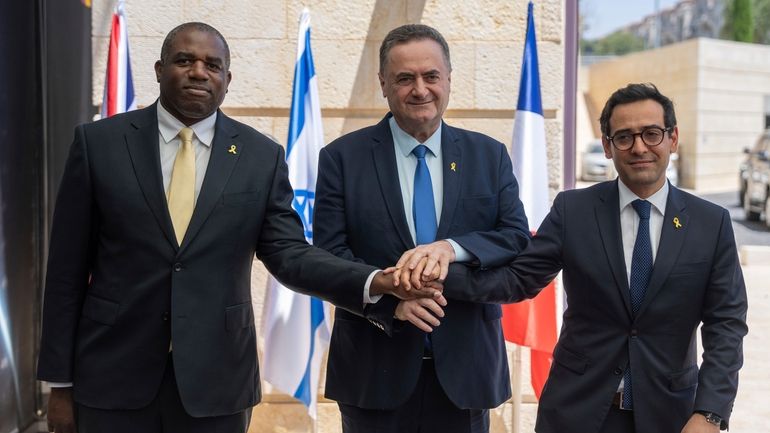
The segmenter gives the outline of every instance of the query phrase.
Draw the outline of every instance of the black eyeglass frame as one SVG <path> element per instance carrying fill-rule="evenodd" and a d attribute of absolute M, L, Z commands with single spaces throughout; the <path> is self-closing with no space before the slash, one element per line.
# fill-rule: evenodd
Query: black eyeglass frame
<path fill-rule="evenodd" d="M 605 136 L 606 139 L 610 141 L 615 148 L 620 151 L 626 151 L 632 148 L 636 141 L 636 137 L 639 136 L 644 144 L 649 147 L 654 147 L 660 145 L 665 137 L 665 133 L 670 133 L 674 128 L 674 126 L 663 128 L 656 126 L 650 126 L 642 129 L 642 131 L 637 133 L 625 132 L 617 133 L 612 136 Z M 650 130 L 657 130 L 661 132 L 661 139 L 656 143 L 652 144 L 647 142 L 644 138 L 643 134 Z M 629 146 L 625 147 L 621 147 L 614 141 L 615 137 L 619 134 L 627 134 L 632 136 L 632 140 Z"/>

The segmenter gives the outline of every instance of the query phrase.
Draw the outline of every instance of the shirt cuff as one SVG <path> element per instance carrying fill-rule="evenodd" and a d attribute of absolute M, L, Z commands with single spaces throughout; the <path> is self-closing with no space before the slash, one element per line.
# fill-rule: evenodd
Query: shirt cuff
<path fill-rule="evenodd" d="M 51 388 L 63 388 L 72 387 L 74 383 L 70 382 L 47 382 L 48 386 Z"/>
<path fill-rule="evenodd" d="M 378 302 L 382 298 L 383 294 L 372 296 L 370 296 L 370 287 L 375 276 L 381 270 L 374 270 L 368 277 L 365 283 L 363 294 L 363 304 L 373 304 Z"/>
<path fill-rule="evenodd" d="M 455 253 L 455 262 L 458 263 L 466 262 L 471 262 L 475 260 L 475 256 L 465 249 L 452 239 L 445 239 L 452 247 Z"/>

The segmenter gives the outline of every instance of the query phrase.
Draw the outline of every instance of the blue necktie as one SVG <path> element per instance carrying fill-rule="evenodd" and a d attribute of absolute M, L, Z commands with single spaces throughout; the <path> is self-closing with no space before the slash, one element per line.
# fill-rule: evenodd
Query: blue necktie
<path fill-rule="evenodd" d="M 428 244 L 435 241 L 437 226 L 437 221 L 431 177 L 425 158 L 428 148 L 424 145 L 418 145 L 411 151 L 417 157 L 417 165 L 414 176 L 413 215 L 415 229 L 416 245 Z M 428 356 L 432 357 L 432 343 L 430 334 L 425 334 L 424 341 L 424 356 Z"/>
<path fill-rule="evenodd" d="M 437 221 L 431 177 L 425 158 L 428 148 L 424 145 L 419 145 L 414 148 L 412 152 L 417 158 L 417 165 L 414 177 L 413 215 L 417 245 L 427 244 L 435 241 L 437 226 Z"/>
<path fill-rule="evenodd" d="M 637 313 L 643 301 L 653 268 L 653 259 L 649 228 L 649 224 L 651 205 L 649 201 L 637 199 L 631 203 L 638 215 L 640 219 L 632 257 L 630 279 L 630 294 L 632 309 L 635 315 Z M 633 409 L 631 369 L 629 365 L 624 374 L 623 407 L 627 409 Z"/>

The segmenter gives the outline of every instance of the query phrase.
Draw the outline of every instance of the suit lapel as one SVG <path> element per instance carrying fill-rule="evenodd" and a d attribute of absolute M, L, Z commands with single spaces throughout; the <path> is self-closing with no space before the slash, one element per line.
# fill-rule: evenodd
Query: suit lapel
<path fill-rule="evenodd" d="M 408 228 L 403 204 L 395 155 L 395 148 L 389 125 L 389 114 L 377 126 L 373 137 L 374 145 L 372 149 L 373 162 L 383 197 L 392 221 L 400 238 L 407 249 L 414 248 L 414 242 Z"/>
<path fill-rule="evenodd" d="M 686 212 L 686 204 L 684 198 L 678 189 L 669 184 L 669 191 L 663 223 L 652 274 L 642 303 L 637 314 L 641 315 L 654 297 L 659 292 L 677 260 L 685 241 L 689 225 L 689 216 Z M 675 218 L 678 225 L 674 222 Z"/>
<path fill-rule="evenodd" d="M 462 169 L 464 165 L 461 162 L 462 156 L 462 152 L 460 144 L 452 129 L 442 122 L 442 149 L 443 159 L 441 163 L 443 164 L 443 202 L 441 216 L 437 230 L 436 239 L 443 239 L 447 238 L 459 199 L 461 193 L 460 189 L 462 176 Z"/>
<path fill-rule="evenodd" d="M 599 195 L 599 202 L 595 209 L 595 213 L 599 231 L 610 268 L 614 278 L 629 317 L 632 317 L 632 313 L 627 275 L 625 266 L 620 225 L 619 198 L 617 180 L 613 182 L 607 182 Z"/>
<path fill-rule="evenodd" d="M 158 138 L 159 136 L 157 119 L 156 103 L 138 112 L 137 119 L 131 123 L 132 129 L 125 136 L 128 150 L 137 179 L 146 201 L 168 241 L 177 249 L 177 242 L 168 210 L 162 179 L 162 174 L 160 162 Z"/>
<path fill-rule="evenodd" d="M 232 121 L 219 110 L 212 145 L 210 158 L 204 179 L 189 226 L 180 247 L 180 253 L 187 248 L 218 202 L 234 168 L 242 153 L 246 150 L 246 146 L 241 145 L 237 140 L 238 135 L 233 126 Z M 229 151 L 234 145 L 235 153 Z"/>

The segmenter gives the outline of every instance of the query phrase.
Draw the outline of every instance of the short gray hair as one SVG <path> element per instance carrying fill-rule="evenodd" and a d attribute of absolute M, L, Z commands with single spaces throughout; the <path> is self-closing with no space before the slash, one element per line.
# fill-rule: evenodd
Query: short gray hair
<path fill-rule="evenodd" d="M 379 56 L 379 73 L 383 74 L 389 52 L 394 46 L 405 43 L 427 39 L 433 40 L 440 45 L 447 66 L 450 72 L 452 69 L 448 44 L 442 35 L 435 29 L 429 26 L 422 24 L 406 24 L 391 30 L 384 39 L 380 47 Z"/>

